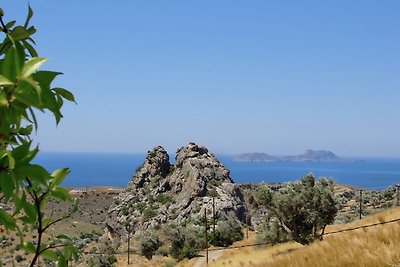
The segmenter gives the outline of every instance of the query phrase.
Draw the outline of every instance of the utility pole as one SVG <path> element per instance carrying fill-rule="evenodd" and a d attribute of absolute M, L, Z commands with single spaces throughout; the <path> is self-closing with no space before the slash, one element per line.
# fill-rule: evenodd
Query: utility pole
<path fill-rule="evenodd" d="M 215 199 L 213 196 L 212 201 L 212 205 L 213 221 L 213 244 L 215 248 L 216 246 L 216 234 L 215 227 L 216 229 L 215 213 Z"/>
<path fill-rule="evenodd" d="M 207 227 L 207 209 L 205 209 L 204 212 L 205 228 L 205 236 L 206 252 L 206 263 L 208 266 L 208 242 Z"/>
<path fill-rule="evenodd" d="M 360 204 L 359 209 L 359 219 L 363 218 L 362 217 L 362 190 L 360 190 L 360 199 L 359 202 L 360 200 L 359 206 Z"/>
<path fill-rule="evenodd" d="M 129 266 L 130 262 L 130 238 L 132 227 L 130 224 L 130 223 L 129 221 L 126 225 L 126 228 L 125 228 L 127 232 L 128 238 L 128 263 L 127 263 Z"/>

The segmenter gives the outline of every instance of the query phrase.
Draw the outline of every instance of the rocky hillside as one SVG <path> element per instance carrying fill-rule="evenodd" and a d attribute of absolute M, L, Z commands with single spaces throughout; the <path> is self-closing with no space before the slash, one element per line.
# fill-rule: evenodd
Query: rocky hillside
<path fill-rule="evenodd" d="M 229 171 L 204 147 L 190 142 L 188 145 L 177 150 L 174 165 L 170 164 L 168 154 L 163 147 L 158 146 L 149 151 L 143 164 L 137 171 L 128 185 L 127 191 L 119 194 L 115 199 L 108 211 L 109 215 L 108 224 L 120 233 L 124 232 L 124 225 L 129 224 L 133 227 L 133 233 L 137 234 L 147 229 L 152 228 L 156 229 L 161 225 L 172 223 L 179 223 L 188 219 L 194 220 L 203 218 L 205 208 L 209 218 L 212 218 L 212 201 L 214 197 L 215 207 L 215 216 L 218 221 L 231 220 L 243 222 L 245 218 L 245 211 L 242 194 L 229 176 Z"/>

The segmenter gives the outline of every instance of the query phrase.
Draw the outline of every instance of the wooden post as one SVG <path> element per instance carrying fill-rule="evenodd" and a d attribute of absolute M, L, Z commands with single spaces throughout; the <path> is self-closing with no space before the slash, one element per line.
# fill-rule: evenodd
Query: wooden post
<path fill-rule="evenodd" d="M 207 211 L 205 208 L 204 212 L 205 226 L 205 237 L 206 253 L 206 263 L 208 266 L 208 242 L 207 227 Z"/>
<path fill-rule="evenodd" d="M 130 233 L 128 233 L 128 266 L 130 263 Z"/>
<path fill-rule="evenodd" d="M 130 262 L 130 238 L 131 230 L 131 226 L 129 223 L 126 228 L 128 236 L 128 252 L 127 250 L 128 254 L 128 263 L 127 263 L 129 266 Z"/>
<path fill-rule="evenodd" d="M 213 244 L 215 248 L 216 246 L 216 233 L 215 231 L 216 227 L 215 223 L 216 225 L 215 216 L 215 199 L 213 196 L 212 200 L 212 204 L 213 218 Z"/>
<path fill-rule="evenodd" d="M 246 239 L 250 238 L 249 237 L 248 235 L 250 220 L 249 221 L 249 216 L 247 213 L 246 216 Z"/>
<path fill-rule="evenodd" d="M 360 200 L 359 206 L 360 204 L 359 209 L 359 219 L 363 218 L 362 217 L 362 190 L 360 190 L 360 199 L 359 202 Z"/>

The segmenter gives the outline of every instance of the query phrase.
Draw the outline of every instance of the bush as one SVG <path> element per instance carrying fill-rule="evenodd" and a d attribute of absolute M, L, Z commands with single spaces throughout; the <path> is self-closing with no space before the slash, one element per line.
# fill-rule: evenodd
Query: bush
<path fill-rule="evenodd" d="M 291 239 L 302 244 L 307 244 L 313 240 L 321 238 L 326 226 L 334 221 L 337 211 L 337 207 L 333 193 L 333 181 L 322 178 L 316 181 L 312 174 L 308 174 L 297 182 L 291 184 L 277 191 L 267 190 L 262 194 L 260 204 L 266 206 L 270 213 L 266 221 L 265 227 L 280 228 L 275 234 L 279 234 L 281 231 L 286 231 Z"/>
<path fill-rule="evenodd" d="M 211 239 L 210 243 L 215 244 L 215 246 L 220 246 L 224 247 L 229 246 L 233 244 L 233 242 L 237 241 L 242 240 L 244 235 L 242 231 L 241 227 L 238 223 L 231 221 L 223 221 L 225 222 L 220 222 L 217 226 L 217 228 L 215 234 L 215 241 L 214 238 L 214 234 L 211 234 Z"/>
<path fill-rule="evenodd" d="M 139 253 L 143 256 L 150 260 L 155 253 L 160 247 L 161 243 L 158 237 L 154 233 L 150 232 L 146 232 L 140 237 L 139 244 Z"/>
<path fill-rule="evenodd" d="M 185 227 L 173 225 L 169 225 L 165 230 L 165 235 L 166 233 L 167 238 L 171 243 L 170 254 L 175 258 L 179 260 L 186 258 L 192 258 L 196 256 L 200 252 L 202 245 L 202 241 L 199 237 L 200 231 L 195 226 L 189 227 L 187 226 Z"/>
<path fill-rule="evenodd" d="M 163 192 L 162 194 L 160 194 L 155 197 L 155 201 L 160 202 L 158 203 L 166 204 L 172 202 L 173 200 L 172 196 L 164 194 Z"/>
<path fill-rule="evenodd" d="M 153 207 L 148 207 L 150 208 L 146 208 L 143 212 L 143 221 L 146 221 L 156 216 L 157 214 L 155 210 L 154 211 Z"/>

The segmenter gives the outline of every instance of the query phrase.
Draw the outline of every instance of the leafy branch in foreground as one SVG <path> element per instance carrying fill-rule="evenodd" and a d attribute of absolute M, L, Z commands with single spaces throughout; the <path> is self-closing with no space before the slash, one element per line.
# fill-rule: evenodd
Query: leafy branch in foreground
<path fill-rule="evenodd" d="M 57 125 L 62 118 L 61 109 L 65 100 L 75 102 L 74 95 L 64 88 L 52 88 L 51 84 L 60 72 L 38 70 L 47 59 L 39 57 L 34 47 L 35 43 L 31 36 L 36 32 L 35 28 L 29 25 L 33 12 L 29 6 L 28 14 L 24 25 L 14 26 L 16 21 L 4 22 L 4 12 L 0 8 L 0 29 L 4 34 L 4 38 L 0 46 L 0 199 L 3 204 L 10 206 L 11 210 L 0 209 L 0 227 L 5 229 L 9 235 L 11 230 L 19 234 L 21 248 L 34 255 L 29 266 L 34 266 L 40 256 L 49 260 L 57 261 L 59 266 L 66 266 L 66 261 L 72 257 L 77 261 L 78 253 L 68 236 L 62 235 L 53 238 L 49 244 L 45 243 L 44 234 L 52 225 L 71 216 L 77 209 L 77 202 L 73 201 L 67 190 L 60 185 L 68 173 L 68 169 L 60 169 L 50 173 L 43 167 L 32 162 L 39 151 L 38 147 L 32 147 L 32 133 L 38 126 L 35 114 L 37 110 L 43 112 L 47 111 L 54 115 Z M 46 215 L 44 211 L 47 203 L 51 199 L 74 202 L 70 212 L 58 218 Z M 35 242 L 23 240 L 23 232 L 29 230 L 28 226 L 38 233 Z"/>

